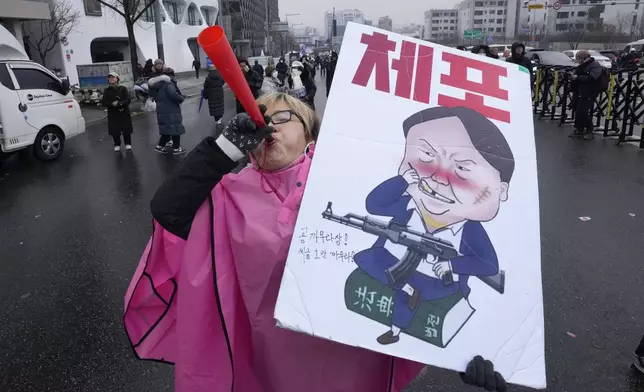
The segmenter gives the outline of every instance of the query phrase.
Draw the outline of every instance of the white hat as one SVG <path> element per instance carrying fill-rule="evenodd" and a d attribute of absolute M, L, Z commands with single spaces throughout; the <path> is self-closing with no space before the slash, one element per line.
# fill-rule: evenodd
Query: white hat
<path fill-rule="evenodd" d="M 119 75 L 115 72 L 111 72 L 108 74 L 108 78 L 110 76 L 116 77 L 119 81 L 120 79 Z"/>
<path fill-rule="evenodd" d="M 303 64 L 299 61 L 293 61 L 291 65 L 292 68 L 297 67 L 303 68 Z"/>

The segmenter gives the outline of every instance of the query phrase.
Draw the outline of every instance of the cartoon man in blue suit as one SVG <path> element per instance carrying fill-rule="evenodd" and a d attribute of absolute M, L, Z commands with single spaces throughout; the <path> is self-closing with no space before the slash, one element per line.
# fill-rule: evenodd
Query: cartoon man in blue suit
<path fill-rule="evenodd" d="M 399 175 L 384 181 L 367 196 L 366 207 L 369 214 L 391 217 L 391 221 L 404 226 L 423 227 L 427 233 L 453 244 L 460 254 L 448 261 L 439 261 L 434 258 L 424 260 L 405 282 L 391 282 L 386 271 L 400 261 L 405 250 L 382 237 L 370 248 L 355 255 L 355 263 L 369 275 L 395 290 L 394 306 L 391 329 L 376 339 L 382 345 L 399 342 L 399 333 L 410 326 L 420 301 L 428 301 L 446 297 L 459 292 L 466 298 L 470 295 L 469 276 L 492 276 L 500 271 L 494 247 L 481 223 L 493 220 L 500 208 L 500 203 L 507 200 L 509 185 L 515 166 L 512 151 L 500 130 L 488 119 L 474 110 L 462 107 L 434 107 L 419 112 L 404 120 L 403 127 L 406 143 L 405 155 L 399 168 Z M 453 275 L 453 283 L 442 279 L 447 272 Z"/>

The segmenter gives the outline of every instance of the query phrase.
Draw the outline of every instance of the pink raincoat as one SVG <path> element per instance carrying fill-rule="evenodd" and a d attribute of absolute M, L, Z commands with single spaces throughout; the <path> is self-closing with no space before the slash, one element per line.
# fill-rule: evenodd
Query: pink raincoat
<path fill-rule="evenodd" d="M 145 251 L 125 297 L 125 327 L 138 358 L 175 363 L 175 391 L 180 392 L 400 392 L 418 373 L 424 365 L 278 328 L 274 319 L 274 310 L 282 275 L 313 153 L 312 148 L 292 165 L 278 172 L 262 174 L 254 168 L 246 168 L 239 173 L 226 175 L 198 210 L 187 242 L 166 231 L 155 221 L 153 235 Z M 270 184 L 275 191 L 263 191 L 262 182 Z"/>

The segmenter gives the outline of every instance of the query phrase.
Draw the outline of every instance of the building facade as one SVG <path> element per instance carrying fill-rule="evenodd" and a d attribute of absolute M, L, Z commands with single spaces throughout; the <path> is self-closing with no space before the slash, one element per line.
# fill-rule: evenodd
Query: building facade
<path fill-rule="evenodd" d="M 343 10 L 326 11 L 324 16 L 325 20 L 324 27 L 325 25 L 325 32 L 324 30 L 325 37 L 333 37 L 333 22 L 334 16 L 336 21 L 336 36 L 343 36 L 347 23 L 352 22 L 363 24 L 365 20 L 363 11 L 356 9 L 347 9 Z"/>
<path fill-rule="evenodd" d="M 520 4 L 517 33 L 535 36 L 546 35 L 559 35 L 571 30 L 598 30 L 593 24 L 599 24 L 603 26 L 604 32 L 631 35 L 644 32 L 644 25 L 642 21 L 644 10 L 644 4 L 640 5 L 639 2 L 626 2 L 622 4 L 603 3 L 599 0 L 560 0 L 562 7 L 558 10 L 554 10 L 551 6 L 538 9 L 529 9 L 529 5 L 542 4 L 537 0 L 526 0 Z"/>
<path fill-rule="evenodd" d="M 236 54 L 241 57 L 245 57 L 259 55 L 262 50 L 267 54 L 271 45 L 266 40 L 266 32 L 273 22 L 279 21 L 279 13 L 278 0 L 221 0 L 221 24 L 225 29 L 228 39 Z"/>
<path fill-rule="evenodd" d="M 392 19 L 388 16 L 383 16 L 385 17 L 380 17 L 378 20 L 378 28 L 389 31 L 393 31 L 393 23 Z"/>
<path fill-rule="evenodd" d="M 480 32 L 481 37 L 490 37 L 494 40 L 501 41 L 511 40 L 516 34 L 518 13 L 518 0 L 464 0 L 457 6 L 458 14 L 458 28 L 459 36 L 463 37 L 466 31 L 470 31 L 474 30 Z"/>
<path fill-rule="evenodd" d="M 455 9 L 431 9 L 433 10 L 426 11 L 424 17 L 424 39 L 436 42 L 458 38 L 460 36 L 458 27 L 459 15 L 459 11 Z"/>
<path fill-rule="evenodd" d="M 60 70 L 63 76 L 68 76 L 72 84 L 78 83 L 78 75 L 75 66 L 108 61 L 130 61 L 130 53 L 126 28 L 121 16 L 95 0 L 69 0 L 80 12 L 79 24 L 68 36 L 64 43 L 60 43 L 45 57 L 47 67 Z M 206 64 L 205 53 L 197 46 L 196 37 L 204 28 L 215 23 L 219 9 L 218 0 L 158 0 L 162 7 L 162 26 L 164 49 L 166 64 L 177 72 L 187 71 L 191 70 L 193 61 L 196 57 L 200 58 L 202 65 Z M 139 64 L 144 64 L 147 59 L 157 59 L 156 37 L 154 23 L 154 7 L 150 7 L 135 25 L 136 51 Z M 30 30 L 37 34 L 38 28 Z M 40 59 L 32 57 L 36 62 Z"/>
<path fill-rule="evenodd" d="M 50 6 L 48 0 L 0 0 L 0 25 L 2 25 L 22 43 L 24 39 L 22 29 L 23 22 L 31 20 L 49 20 L 51 17 Z"/>

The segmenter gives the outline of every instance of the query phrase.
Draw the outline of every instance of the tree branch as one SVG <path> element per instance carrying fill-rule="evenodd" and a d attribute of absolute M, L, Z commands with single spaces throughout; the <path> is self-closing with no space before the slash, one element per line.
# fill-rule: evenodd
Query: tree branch
<path fill-rule="evenodd" d="M 139 20 L 139 18 L 157 1 L 155 0 L 150 0 L 147 5 L 143 8 L 141 12 L 140 11 L 133 20 L 133 23 Z"/>
<path fill-rule="evenodd" d="M 108 4 L 106 0 L 95 0 L 102 4 L 111 9 L 115 12 L 122 16 L 122 17 L 126 18 L 126 17 L 125 13 L 121 11 L 114 6 L 110 4 Z M 118 3 L 121 4 L 123 7 L 123 4 L 122 3 Z"/>

